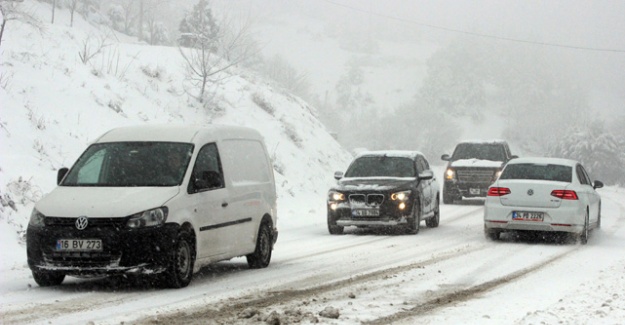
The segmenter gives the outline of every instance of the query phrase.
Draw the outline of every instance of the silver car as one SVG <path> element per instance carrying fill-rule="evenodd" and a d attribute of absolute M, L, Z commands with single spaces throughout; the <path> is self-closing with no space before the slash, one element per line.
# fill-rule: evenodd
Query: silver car
<path fill-rule="evenodd" d="M 489 187 L 484 210 L 484 229 L 486 237 L 496 241 L 502 232 L 511 231 L 538 231 L 571 233 L 578 237 L 582 245 L 587 243 L 589 231 L 595 228 L 599 228 L 601 223 L 601 196 L 594 190 L 603 187 L 603 183 L 597 180 L 591 181 L 583 166 L 578 162 L 573 160 L 553 158 L 520 158 L 509 161 L 497 181 Z"/>

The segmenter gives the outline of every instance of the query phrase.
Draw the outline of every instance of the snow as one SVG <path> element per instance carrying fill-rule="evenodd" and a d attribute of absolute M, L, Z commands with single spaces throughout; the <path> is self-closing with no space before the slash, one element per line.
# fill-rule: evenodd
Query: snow
<path fill-rule="evenodd" d="M 344 170 L 353 157 L 338 145 L 317 120 L 313 109 L 299 99 L 274 88 L 249 72 L 236 70 L 217 88 L 211 105 L 197 105 L 183 94 L 180 55 L 175 48 L 146 46 L 121 35 L 105 55 L 119 55 L 126 72 L 109 72 L 104 55 L 90 65 L 81 64 L 76 54 L 83 40 L 98 34 L 95 28 L 77 16 L 74 29 L 67 27 L 68 11 L 57 9 L 55 25 L 47 24 L 44 36 L 18 21 L 9 21 L 1 47 L 0 60 L 4 76 L 11 76 L 9 84 L 0 88 L 0 144 L 3 154 L 0 163 L 0 301 L 0 324 L 23 324 L 220 323 L 258 324 L 272 314 L 286 323 L 318 321 L 325 324 L 442 324 L 622 324 L 625 320 L 625 193 L 624 188 L 608 187 L 598 190 L 602 197 L 602 228 L 592 233 L 587 246 L 543 240 L 522 240 L 509 236 L 494 244 L 483 237 L 483 205 L 473 199 L 462 205 L 442 205 L 439 228 L 423 227 L 417 236 L 349 228 L 343 236 L 329 236 L 326 226 L 326 196 L 336 170 Z M 24 234 L 33 204 L 54 188 L 58 168 L 71 165 L 90 142 L 111 128 L 126 125 L 167 123 L 219 123 L 253 127 L 263 134 L 273 161 L 278 191 L 279 237 L 268 269 L 249 270 L 243 257 L 202 269 L 187 288 L 177 290 L 157 288 L 121 279 L 68 279 L 59 287 L 43 288 L 36 286 L 26 263 Z M 250 98 L 257 93 L 270 100 L 276 111 L 272 114 L 258 107 Z M 47 21 L 49 5 L 27 0 L 23 3 Z M 436 176 L 442 177 L 444 166 L 434 166 Z M 150 76 L 143 70 L 160 72 L 158 78 Z M 312 54 L 324 52 L 321 41 Z"/>
<path fill-rule="evenodd" d="M 462 159 L 451 162 L 451 166 L 456 167 L 493 167 L 497 168 L 501 166 L 503 162 L 501 161 L 496 161 L 477 159 L 474 158 L 470 159 Z"/>

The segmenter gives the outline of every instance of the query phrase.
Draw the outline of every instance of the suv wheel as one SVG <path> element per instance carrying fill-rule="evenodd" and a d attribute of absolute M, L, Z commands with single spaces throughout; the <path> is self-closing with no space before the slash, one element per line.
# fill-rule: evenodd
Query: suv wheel
<path fill-rule="evenodd" d="M 328 212 L 327 218 L 327 222 L 329 233 L 333 235 L 339 235 L 343 234 L 344 228 L 343 226 L 340 226 L 336 224 L 336 220 L 334 216 L 332 216 L 332 214 Z"/>
<path fill-rule="evenodd" d="M 421 208 L 419 200 L 415 200 L 413 207 L 413 211 L 412 216 L 408 221 L 408 227 L 407 232 L 410 234 L 418 234 L 420 228 L 421 216 Z"/>

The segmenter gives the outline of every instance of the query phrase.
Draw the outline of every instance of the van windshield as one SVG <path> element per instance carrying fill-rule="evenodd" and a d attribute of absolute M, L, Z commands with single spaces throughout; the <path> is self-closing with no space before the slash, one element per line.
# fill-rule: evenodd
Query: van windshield
<path fill-rule="evenodd" d="M 62 181 L 60 186 L 90 186 L 123 187 L 172 186 L 181 185 L 194 148 L 193 144 L 187 143 L 161 142 L 115 142 L 113 143 L 96 143 L 86 149 Z"/>

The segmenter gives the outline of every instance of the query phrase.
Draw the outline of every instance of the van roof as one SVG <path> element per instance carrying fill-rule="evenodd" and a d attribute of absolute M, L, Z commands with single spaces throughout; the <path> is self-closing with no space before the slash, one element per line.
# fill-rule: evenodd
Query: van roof
<path fill-rule="evenodd" d="M 151 124 L 149 125 L 143 125 L 119 127 L 111 130 L 99 137 L 95 142 L 118 142 L 141 141 L 153 141 L 184 142 L 189 143 L 196 142 L 199 137 L 203 140 L 212 138 L 213 140 L 227 138 L 240 138 L 263 139 L 256 130 L 250 128 L 238 126 L 212 124 L 206 125 L 159 125 Z"/>

